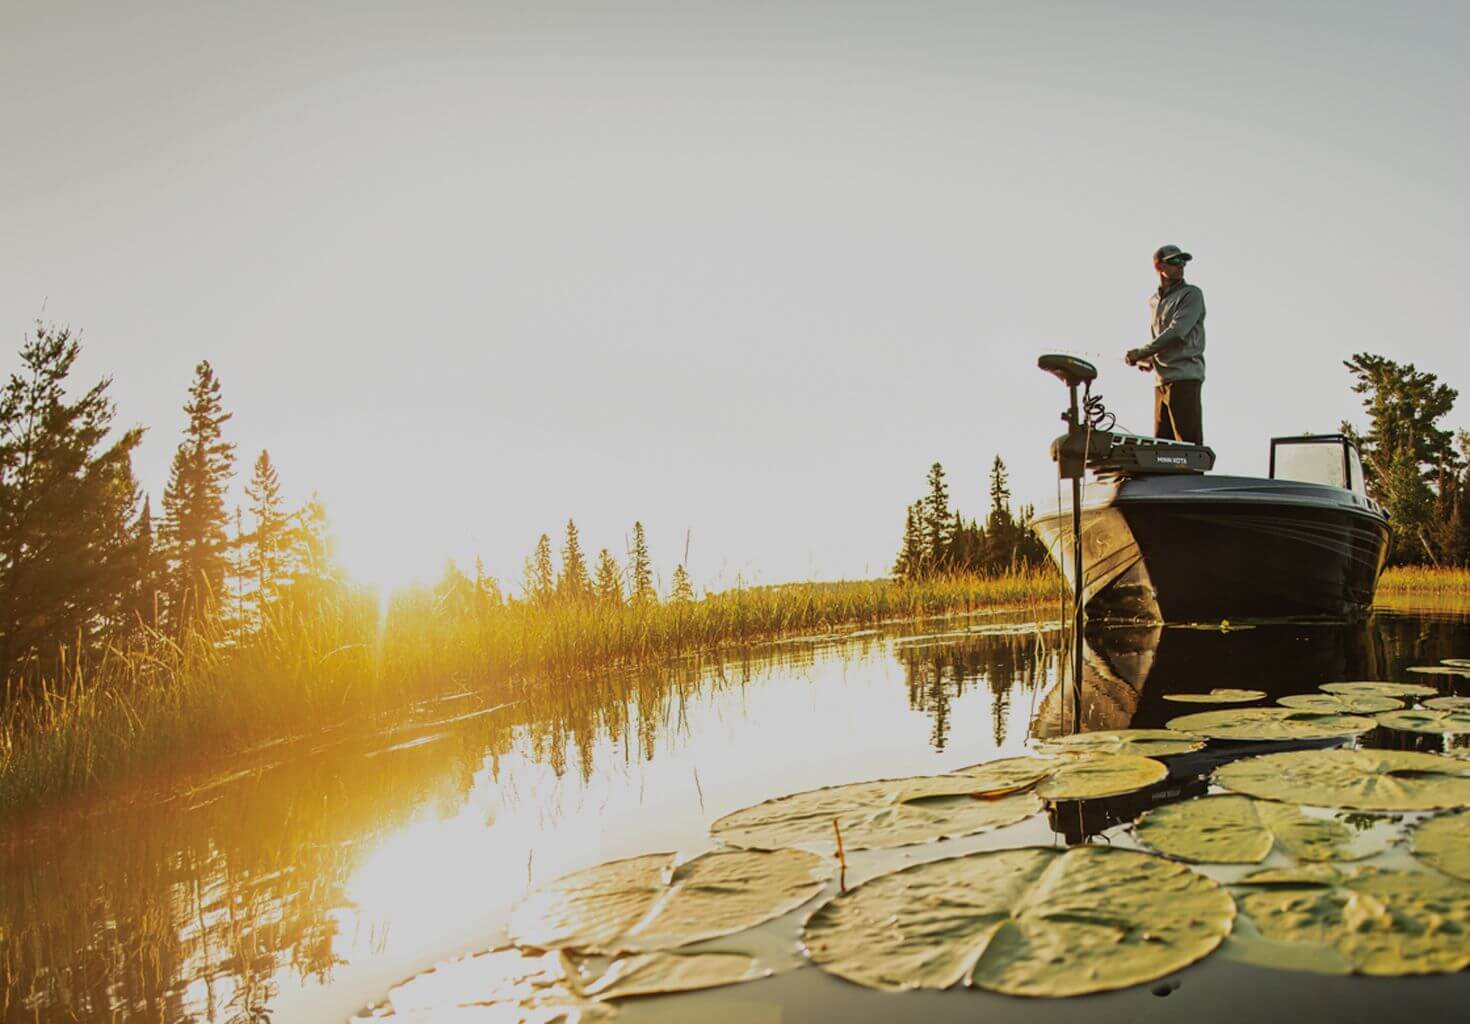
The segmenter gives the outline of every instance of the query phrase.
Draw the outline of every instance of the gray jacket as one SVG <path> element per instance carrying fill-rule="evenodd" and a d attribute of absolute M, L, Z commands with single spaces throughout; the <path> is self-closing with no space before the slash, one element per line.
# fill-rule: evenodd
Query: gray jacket
<path fill-rule="evenodd" d="M 1197 286 L 1181 282 L 1161 294 L 1156 291 L 1150 299 L 1152 342 L 1138 351 L 1153 362 L 1158 383 L 1205 379 L 1205 307 L 1202 290 Z"/>

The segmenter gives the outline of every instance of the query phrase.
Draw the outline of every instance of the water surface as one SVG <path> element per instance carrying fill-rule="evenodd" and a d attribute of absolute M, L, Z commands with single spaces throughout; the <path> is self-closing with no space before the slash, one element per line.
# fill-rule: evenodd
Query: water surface
<path fill-rule="evenodd" d="M 435 961 L 500 945 L 507 908 L 534 884 L 606 860 L 666 850 L 694 853 L 710 848 L 707 826 L 724 813 L 785 793 L 864 779 L 934 773 L 1026 751 L 1028 738 L 1063 731 L 1070 702 L 1056 680 L 1066 656 L 1052 627 L 983 616 L 790 641 L 715 660 L 689 660 L 660 670 L 587 679 L 546 679 L 517 695 L 454 694 L 416 707 L 393 729 L 371 735 L 335 733 L 268 748 L 158 795 L 83 814 L 64 811 L 6 834 L 0 858 L 0 1021 L 243 1021 L 263 1011 L 275 1022 L 345 1021 Z M 1329 1013 L 1350 1021 L 1412 1008 L 1433 1019 L 1470 999 L 1470 975 L 1404 980 L 1334 979 L 1267 970 L 1218 954 L 1182 973 L 1167 999 L 1144 987 L 1079 999 L 1036 1002 L 969 991 L 884 996 L 805 968 L 730 989 L 624 1003 L 625 1021 L 967 1020 L 1241 1020 Z M 1405 667 L 1470 654 L 1470 617 L 1443 611 L 1382 613 L 1358 626 L 1269 624 L 1242 630 L 1132 628 L 1098 632 L 1087 643 L 1082 716 L 1085 728 L 1153 727 L 1202 707 L 1163 701 L 1163 693 L 1250 686 L 1280 697 L 1343 679 L 1411 679 Z M 851 855 L 848 883 L 923 859 L 1003 846 L 1127 840 L 1120 824 L 1153 802 L 1196 791 L 1177 786 L 1128 801 L 1068 808 L 968 840 Z M 721 949 L 752 945 L 776 962 L 788 961 L 804 909 Z M 1455 677 L 1430 680 L 1449 694 Z"/>

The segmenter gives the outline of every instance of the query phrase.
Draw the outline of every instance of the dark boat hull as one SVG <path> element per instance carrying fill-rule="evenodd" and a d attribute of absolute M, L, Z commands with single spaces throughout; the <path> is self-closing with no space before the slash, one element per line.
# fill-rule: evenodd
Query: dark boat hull
<path fill-rule="evenodd" d="M 1321 485 L 1247 478 L 1192 476 L 1111 481 L 1088 485 L 1083 501 L 1084 597 L 1090 617 L 1139 621 L 1183 622 L 1292 617 L 1353 618 L 1368 610 L 1386 557 L 1389 537 L 1387 520 L 1373 503 L 1347 490 Z M 1038 518 L 1035 529 L 1071 582 L 1072 554 L 1071 509 L 1064 505 L 1057 513 Z"/>

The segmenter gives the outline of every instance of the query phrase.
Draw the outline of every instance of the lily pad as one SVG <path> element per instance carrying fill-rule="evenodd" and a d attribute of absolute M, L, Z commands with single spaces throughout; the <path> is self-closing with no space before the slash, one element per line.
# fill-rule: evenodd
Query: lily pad
<path fill-rule="evenodd" d="M 1454 696 L 1442 696 L 1423 700 L 1423 707 L 1435 710 L 1464 711 L 1470 710 L 1470 697 Z"/>
<path fill-rule="evenodd" d="M 871 880 L 833 899 L 815 912 L 805 926 L 803 941 L 811 959 L 825 970 L 856 983 L 881 990 L 945 989 L 963 981 L 1000 993 L 1031 996 L 1070 996 L 1121 988 L 1152 980 L 1187 966 L 1214 950 L 1229 932 L 1236 912 L 1231 898 L 1220 886 L 1183 865 L 1132 850 L 1086 846 L 1069 849 L 1029 848 L 994 851 L 922 864 Z"/>
<path fill-rule="evenodd" d="M 1291 695 L 1280 698 L 1278 702 L 1281 706 L 1324 714 L 1361 714 L 1368 715 L 1400 709 L 1405 706 L 1403 702 L 1392 697 L 1369 694 L 1350 694 L 1316 693 Z"/>
<path fill-rule="evenodd" d="M 1407 671 L 1418 674 L 1439 675 L 1470 676 L 1470 667 L 1464 667 L 1448 665 L 1440 665 L 1436 666 L 1429 666 L 1409 667 Z"/>
<path fill-rule="evenodd" d="M 713 823 L 710 834 L 728 844 L 752 849 L 775 850 L 799 845 L 830 851 L 835 848 L 834 819 L 839 825 L 845 850 L 889 848 L 969 835 L 1018 822 L 1042 810 L 1042 802 L 1030 792 L 1004 792 L 992 798 L 985 789 L 1035 783 L 1028 766 L 1013 765 L 1010 769 L 998 769 L 986 778 L 963 774 L 865 782 L 808 791 L 770 800 L 726 815 Z"/>
<path fill-rule="evenodd" d="M 1416 856 L 1441 872 L 1470 882 L 1470 810 L 1428 818 L 1415 829 L 1412 835 L 1413 849 Z"/>
<path fill-rule="evenodd" d="M 1470 964 L 1470 884 L 1429 872 L 1366 868 L 1334 884 L 1310 884 L 1276 887 L 1242 896 L 1239 904 L 1264 937 L 1277 941 L 1331 948 L 1361 973 L 1385 977 L 1459 971 Z"/>
<path fill-rule="evenodd" d="M 1135 827 L 1135 834 L 1143 843 L 1162 854 L 1196 863 L 1261 863 L 1276 846 L 1300 861 L 1350 860 L 1370 855 L 1376 850 L 1354 850 L 1351 845 L 1356 833 L 1340 822 L 1306 815 L 1298 806 L 1233 795 L 1216 795 L 1162 806 L 1145 814 Z"/>
<path fill-rule="evenodd" d="M 1375 716 L 1379 724 L 1393 730 L 1432 734 L 1447 734 L 1470 733 L 1470 711 L 1421 708 L 1388 712 Z"/>
<path fill-rule="evenodd" d="M 1196 751 L 1203 747 L 1203 741 L 1195 740 L 1166 729 L 1124 729 L 1116 730 L 1078 733 L 1046 740 L 1037 744 L 1038 750 L 1046 754 L 1059 755 L 1088 753 L 1101 754 L 1122 754 L 1146 757 L 1163 757 Z"/>
<path fill-rule="evenodd" d="M 1356 735 L 1373 729 L 1376 724 L 1373 719 L 1355 716 L 1331 714 L 1277 707 L 1259 707 L 1205 712 L 1173 719 L 1166 723 L 1169 729 L 1215 739 L 1243 741 L 1267 741 L 1332 738 Z"/>
<path fill-rule="evenodd" d="M 1206 693 L 1175 693 L 1162 695 L 1165 700 L 1181 702 L 1213 704 L 1246 703 L 1262 699 L 1267 695 L 1264 691 L 1245 689 L 1215 688 Z"/>
<path fill-rule="evenodd" d="M 545 949 L 558 948 L 605 954 L 666 949 L 737 932 L 786 913 L 818 894 L 831 874 L 830 862 L 801 850 L 757 851 L 738 850 L 709 852 L 675 867 L 675 854 L 661 853 L 612 862 L 564 876 L 531 894 L 511 911 L 509 933 L 518 944 Z"/>
<path fill-rule="evenodd" d="M 1056 762 L 1049 758 L 1022 756 L 997 760 L 968 767 L 948 774 L 962 776 L 969 780 L 971 795 L 988 798 L 1029 789 L 1057 767 Z"/>
<path fill-rule="evenodd" d="M 607 1002 L 634 996 L 691 991 L 737 983 L 770 975 L 753 958 L 736 953 L 640 954 L 614 960 L 599 977 L 588 983 L 576 962 L 559 950 L 540 954 L 513 947 L 459 958 L 439 965 L 392 989 L 389 1000 L 392 1012 L 372 1018 L 404 1022 L 470 1021 L 513 1022 L 531 1021 L 541 1024 L 595 1024 L 616 1019 L 619 1011 Z"/>
<path fill-rule="evenodd" d="M 1446 809 L 1470 805 L 1470 763 L 1441 755 L 1403 751 L 1330 749 L 1283 752 L 1242 759 L 1217 768 L 1213 780 L 1228 790 L 1263 799 L 1291 801 L 1311 805 L 1378 811 L 1413 811 Z"/>
<path fill-rule="evenodd" d="M 1288 867 L 1259 869 L 1240 878 L 1235 884 L 1244 886 L 1289 885 L 1326 885 L 1335 884 L 1343 878 L 1343 874 L 1330 864 L 1324 863 L 1311 863 Z"/>
<path fill-rule="evenodd" d="M 1324 684 L 1319 688 L 1325 692 L 1344 695 L 1371 695 L 1401 698 L 1420 696 L 1431 696 L 1440 692 L 1434 688 L 1418 684 L 1410 684 L 1380 681 L 1352 681 Z"/>
<path fill-rule="evenodd" d="M 690 991 L 739 983 L 768 976 L 773 972 L 761 967 L 754 958 L 739 953 L 699 953 L 681 954 L 661 952 L 636 955 L 615 960 L 597 980 L 584 988 L 585 995 L 600 999 L 618 999 L 637 996 Z"/>
<path fill-rule="evenodd" d="M 1036 796 L 1052 801 L 1097 799 L 1120 795 L 1148 787 L 1168 776 L 1168 768 L 1159 761 L 1134 755 L 1114 754 L 1099 754 L 1068 759 L 1036 786 Z"/>

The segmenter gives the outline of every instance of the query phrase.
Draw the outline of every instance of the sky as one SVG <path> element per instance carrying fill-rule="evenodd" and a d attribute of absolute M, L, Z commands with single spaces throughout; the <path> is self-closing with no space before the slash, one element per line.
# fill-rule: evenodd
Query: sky
<path fill-rule="evenodd" d="M 37 318 L 82 332 L 77 387 L 110 375 L 120 424 L 148 427 L 135 469 L 157 505 L 184 422 L 182 407 L 196 362 L 208 358 L 221 379 L 242 482 L 259 450 L 269 448 L 290 502 L 321 494 L 349 571 L 391 586 L 475 559 L 514 588 L 538 536 L 577 522 L 585 549 L 624 555 L 632 522 L 642 520 L 664 585 L 683 556 L 698 587 L 882 575 L 931 462 L 942 461 L 961 512 L 983 518 L 991 458 L 1005 459 L 1017 501 L 1055 501 L 1055 468 L 1046 454 L 1066 392 L 1034 365 L 1044 351 L 1079 352 L 1099 365 L 1098 389 L 1125 428 L 1149 431 L 1152 381 L 1120 360 L 1147 337 L 1154 247 L 1182 244 L 1208 305 L 1205 432 L 1222 472 L 1264 476 L 1271 435 L 1332 429 L 1361 412 L 1341 360 L 1360 350 L 1385 354 L 1470 388 L 1466 180 L 1470 7 L 1457 3 L 1051 3 L 630 0 L 618 2 L 29 3 L 0 0 L 0 323 L 4 372 Z M 1470 427 L 1468 394 L 1448 425 Z"/>

